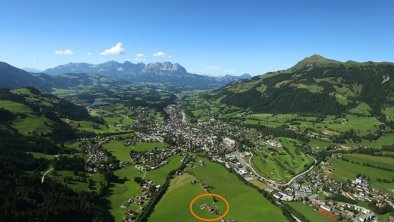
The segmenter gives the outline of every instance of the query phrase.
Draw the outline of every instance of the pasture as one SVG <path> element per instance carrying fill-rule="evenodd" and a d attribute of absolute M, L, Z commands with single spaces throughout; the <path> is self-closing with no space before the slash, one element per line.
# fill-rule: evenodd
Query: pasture
<path fill-rule="evenodd" d="M 51 131 L 50 124 L 51 126 L 52 121 L 42 116 L 29 116 L 29 117 L 17 120 L 12 125 L 13 128 L 17 129 L 19 133 L 24 134 L 32 134 L 34 133 L 39 134 L 43 134 L 50 133 Z"/>
<path fill-rule="evenodd" d="M 21 103 L 13 102 L 15 101 L 5 100 L 0 100 L 0 108 L 2 108 L 7 110 L 11 112 L 16 114 L 21 113 L 28 113 L 32 112 L 31 108 Z"/>
<path fill-rule="evenodd" d="M 163 148 L 168 146 L 167 144 L 160 142 L 138 142 L 132 149 L 135 151 L 140 151 L 138 152 L 146 151 L 150 151 L 154 149 L 155 148 Z"/>
<path fill-rule="evenodd" d="M 114 157 L 120 161 L 124 162 L 132 160 L 130 158 L 130 152 L 132 148 L 131 146 L 126 146 L 124 143 L 124 141 L 111 140 L 111 141 L 103 145 L 103 148 L 110 152 Z"/>
<path fill-rule="evenodd" d="M 329 158 L 329 162 L 335 169 L 333 173 L 329 174 L 329 176 L 338 181 L 343 182 L 347 181 L 348 179 L 353 180 L 355 179 L 357 175 L 363 175 L 368 176 L 371 180 L 371 187 L 378 189 L 383 192 L 392 195 L 394 192 L 389 190 L 393 188 L 394 184 L 393 182 L 387 183 L 378 180 L 378 178 L 387 180 L 392 182 L 393 172 L 391 171 L 384 170 L 373 167 L 364 166 L 362 163 L 358 164 L 342 160 L 336 157 Z M 365 161 L 370 161 L 364 157 L 357 156 L 358 159 L 362 158 L 364 162 Z M 390 165 L 393 166 L 394 161 L 392 161 Z M 372 158 L 371 156 L 367 158 Z"/>
<path fill-rule="evenodd" d="M 333 220 L 321 214 L 316 210 L 312 207 L 301 202 L 290 202 L 287 204 L 294 208 L 297 212 L 303 215 L 304 217 L 310 221 L 329 222 L 333 222 Z"/>
<path fill-rule="evenodd" d="M 288 221 L 282 214 L 280 209 L 275 206 L 262 196 L 257 190 L 242 182 L 237 176 L 230 172 L 223 166 L 219 164 L 211 162 L 206 159 L 198 159 L 205 161 L 203 166 L 195 165 L 186 171 L 192 176 L 186 176 L 180 179 L 173 180 L 168 192 L 158 204 L 148 221 L 174 221 L 174 218 L 181 219 L 178 221 L 191 222 L 198 221 L 190 213 L 188 209 L 190 202 L 196 194 L 206 193 L 196 184 L 192 185 L 189 181 L 193 177 L 197 178 L 201 184 L 207 184 L 211 193 L 215 193 L 223 196 L 229 201 L 230 207 L 230 212 L 224 219 L 234 219 L 239 222 L 248 222 L 259 221 L 263 218 L 268 221 Z M 222 203 L 219 203 L 219 208 L 222 209 Z"/>
<path fill-rule="evenodd" d="M 169 163 L 166 165 L 157 169 L 145 172 L 141 172 L 133 166 L 127 166 L 115 171 L 114 170 L 114 175 L 118 177 L 121 180 L 118 182 L 112 182 L 109 187 L 108 191 L 104 197 L 104 200 L 109 202 L 110 208 L 110 212 L 115 219 L 115 221 L 121 221 L 126 210 L 127 209 L 121 208 L 122 203 L 132 197 L 139 195 L 140 185 L 136 183 L 134 179 L 137 177 L 153 180 L 152 181 L 157 184 L 163 185 L 169 172 L 178 168 L 181 166 L 181 157 L 177 156 L 174 156 L 169 159 Z M 135 205 L 130 205 L 129 209 L 137 210 Z"/>
<path fill-rule="evenodd" d="M 267 146 L 255 151 L 255 155 L 252 159 L 252 163 L 255 169 L 260 173 L 264 175 L 269 178 L 280 181 L 285 182 L 292 178 L 295 174 L 302 172 L 305 168 L 306 165 L 313 163 L 313 159 L 307 155 L 296 149 L 301 145 L 299 141 L 292 139 L 282 137 L 277 139 L 282 143 L 282 147 L 276 147 L 274 148 Z"/>

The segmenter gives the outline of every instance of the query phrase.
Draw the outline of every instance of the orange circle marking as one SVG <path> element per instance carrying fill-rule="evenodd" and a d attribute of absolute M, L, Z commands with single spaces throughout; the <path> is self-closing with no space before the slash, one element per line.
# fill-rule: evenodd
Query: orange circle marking
<path fill-rule="evenodd" d="M 192 215 L 196 218 L 202 221 L 215 221 L 219 220 L 223 218 L 229 213 L 230 207 L 228 201 L 222 196 L 218 194 L 210 193 L 204 193 L 206 194 L 201 194 L 197 196 L 190 202 L 189 209 Z M 210 219 L 208 218 L 204 218 L 199 216 L 193 211 L 192 207 L 194 203 L 196 200 L 207 196 L 211 196 L 219 198 L 219 199 L 223 200 L 226 206 L 226 210 L 221 216 L 214 218 Z"/>

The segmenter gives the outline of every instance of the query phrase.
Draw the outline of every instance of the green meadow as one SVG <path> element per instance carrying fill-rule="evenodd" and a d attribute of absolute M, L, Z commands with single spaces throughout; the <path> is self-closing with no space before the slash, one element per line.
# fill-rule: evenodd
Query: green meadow
<path fill-rule="evenodd" d="M 334 179 L 341 182 L 344 182 L 348 180 L 354 180 L 358 174 L 368 176 L 371 180 L 371 186 L 379 190 L 388 194 L 392 195 L 394 192 L 389 190 L 393 188 L 394 184 L 393 182 L 387 183 L 378 181 L 378 178 L 387 180 L 392 182 L 393 176 L 393 172 L 372 167 L 365 166 L 361 163 L 366 162 L 374 161 L 375 163 L 380 161 L 382 165 L 383 164 L 393 167 L 394 161 L 391 161 L 391 163 L 388 163 L 390 157 L 378 157 L 376 158 L 368 156 L 359 155 L 357 156 L 349 156 L 354 160 L 360 164 L 345 161 L 335 157 L 330 158 L 329 162 L 334 168 L 334 172 L 328 175 Z"/>
<path fill-rule="evenodd" d="M 367 140 L 363 140 L 363 145 L 364 145 L 369 148 L 381 148 L 384 146 L 394 146 L 394 133 L 388 133 L 383 135 L 376 140 L 369 141 Z"/>
<path fill-rule="evenodd" d="M 231 173 L 223 166 L 219 164 L 211 162 L 206 159 L 200 159 L 205 162 L 205 166 L 196 166 L 188 168 L 187 172 L 191 175 L 182 176 L 173 180 L 166 194 L 156 207 L 153 213 L 148 220 L 153 222 L 158 221 L 169 221 L 190 222 L 198 221 L 189 213 L 189 203 L 196 195 L 205 193 L 197 183 L 193 185 L 189 182 L 194 177 L 198 179 L 203 184 L 209 185 L 210 192 L 221 195 L 229 201 L 230 209 L 228 216 L 224 219 L 234 219 L 239 222 L 248 222 L 259 221 L 263 218 L 268 221 L 287 221 L 285 217 L 282 215 L 281 210 L 266 199 L 254 188 L 247 185 L 243 182 L 235 175 Z M 221 210 L 223 203 L 219 203 Z"/>
<path fill-rule="evenodd" d="M 179 168 L 180 166 L 181 168 L 182 162 L 181 164 L 182 157 L 178 156 L 174 156 L 170 157 L 167 164 L 161 167 L 154 170 L 151 170 L 146 173 L 145 178 L 148 179 L 152 180 L 154 183 L 159 184 L 164 184 L 167 176 L 171 171 Z"/>
<path fill-rule="evenodd" d="M 79 130 L 88 132 L 92 132 L 98 134 L 106 133 L 111 132 L 112 132 L 111 129 L 106 126 L 102 124 L 98 124 L 90 121 L 76 121 L 77 127 L 75 127 Z"/>
<path fill-rule="evenodd" d="M 134 166 L 128 166 L 115 171 L 114 170 L 114 175 L 121 179 L 126 181 L 114 183 L 116 182 L 111 183 L 107 193 L 104 197 L 105 200 L 109 202 L 110 208 L 109 207 L 110 212 L 116 221 L 121 221 L 125 213 L 126 209 L 121 208 L 122 203 L 130 198 L 138 195 L 140 187 L 134 180 L 135 177 L 141 177 L 144 175 L 138 171 Z"/>
<path fill-rule="evenodd" d="M 308 145 L 312 147 L 312 148 L 319 149 L 324 149 L 328 147 L 329 146 L 333 145 L 333 143 L 331 142 L 325 141 L 314 139 L 310 139 L 310 142 L 309 140 Z"/>
<path fill-rule="evenodd" d="M 51 171 L 47 176 L 51 177 L 55 180 L 66 185 L 76 191 L 95 191 L 97 192 L 100 188 L 100 182 L 104 180 L 104 176 L 102 174 L 98 173 L 92 174 L 90 177 L 88 173 L 85 173 L 85 176 L 78 176 L 74 175 L 73 171 L 69 171 L 64 170 L 60 171 Z M 93 182 L 93 184 L 92 189 L 89 188 L 88 181 L 90 178 Z"/>
<path fill-rule="evenodd" d="M 167 144 L 160 142 L 138 142 L 133 148 L 134 151 L 140 151 L 138 152 L 145 151 L 150 151 L 154 149 L 155 148 L 163 148 L 168 146 Z"/>
<path fill-rule="evenodd" d="M 313 159 L 300 151 L 297 151 L 297 147 L 301 145 L 297 140 L 282 137 L 277 139 L 282 143 L 282 147 L 272 148 L 266 146 L 259 149 L 255 151 L 255 154 L 252 159 L 252 163 L 256 170 L 267 177 L 276 180 L 284 182 L 290 179 L 298 173 L 302 172 L 305 168 L 306 165 L 313 163 Z"/>
<path fill-rule="evenodd" d="M 56 156 L 56 155 L 47 154 L 36 152 L 28 152 L 26 153 L 32 154 L 34 158 L 44 158 L 50 160 L 54 159 Z"/>
<path fill-rule="evenodd" d="M 121 208 L 122 203 L 132 197 L 139 195 L 140 185 L 133 180 L 137 177 L 153 180 L 152 181 L 157 184 L 163 185 L 170 171 L 178 169 L 182 164 L 179 160 L 183 159 L 179 156 L 174 156 L 169 159 L 169 163 L 166 165 L 157 169 L 145 172 L 141 172 L 133 166 L 124 167 L 118 170 L 114 171 L 114 175 L 118 177 L 121 180 L 125 179 L 124 181 L 118 182 L 112 182 L 108 191 L 104 197 L 104 201 L 108 201 L 110 208 L 110 212 L 115 219 L 115 221 L 121 221 L 126 210 L 127 209 Z M 130 206 L 130 209 L 137 210 L 136 206 Z"/>
<path fill-rule="evenodd" d="M 129 125 L 133 123 L 133 120 L 128 118 L 122 117 L 108 117 L 104 118 L 104 119 L 106 123 L 115 124 L 120 124 Z"/>
<path fill-rule="evenodd" d="M 19 133 L 24 134 L 30 134 L 34 133 L 39 134 L 43 134 L 50 133 L 51 131 L 50 124 L 51 126 L 52 121 L 44 117 L 40 116 L 29 116 L 29 117 L 15 121 L 12 125 L 13 128 L 17 129 Z"/>
<path fill-rule="evenodd" d="M 21 103 L 13 102 L 15 101 L 4 100 L 0 100 L 0 108 L 6 109 L 7 110 L 13 113 L 28 113 L 32 112 L 31 108 Z"/>
<path fill-rule="evenodd" d="M 205 193 L 204 189 L 202 188 L 200 184 L 191 184 L 191 181 L 195 179 L 195 177 L 189 174 L 182 174 L 184 175 L 178 176 L 171 180 L 170 185 L 167 191 L 159 203 L 155 208 L 153 214 L 149 217 L 148 221 L 152 222 L 171 221 L 180 221 L 184 222 L 191 221 L 198 221 L 197 219 L 193 219 L 191 214 L 189 212 L 189 204 L 192 199 L 198 195 Z"/>
<path fill-rule="evenodd" d="M 394 158 L 390 157 L 376 156 L 367 155 L 363 154 L 344 154 L 343 157 L 350 160 L 351 161 L 356 162 L 362 164 L 371 164 L 371 165 L 383 168 L 390 169 L 394 171 Z"/>
<path fill-rule="evenodd" d="M 392 121 L 394 121 L 394 107 L 388 107 L 384 109 L 383 108 L 382 113 L 386 115 L 387 120 Z"/>
<path fill-rule="evenodd" d="M 304 217 L 310 221 L 329 222 L 333 222 L 333 220 L 321 214 L 316 210 L 312 207 L 301 202 L 290 202 L 287 204 L 294 208 L 297 212 L 303 215 Z"/>
<path fill-rule="evenodd" d="M 103 148 L 110 152 L 114 157 L 120 161 L 124 162 L 132 160 L 130 158 L 130 152 L 132 148 L 131 146 L 126 146 L 124 143 L 124 141 L 111 140 L 111 141 L 103 145 Z"/>

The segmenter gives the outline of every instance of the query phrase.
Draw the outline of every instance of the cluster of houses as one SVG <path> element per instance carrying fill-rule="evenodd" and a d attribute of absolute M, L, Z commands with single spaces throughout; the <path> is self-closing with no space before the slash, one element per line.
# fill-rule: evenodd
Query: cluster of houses
<path fill-rule="evenodd" d="M 128 209 L 130 205 L 134 205 L 139 207 L 139 211 L 141 211 L 154 195 L 159 191 L 160 187 L 160 185 L 155 184 L 153 181 L 149 180 L 142 180 L 142 184 L 140 189 L 139 191 L 140 195 L 131 198 L 126 201 L 122 204 L 121 208 L 127 209 L 124 216 L 122 221 L 125 222 L 129 222 L 133 221 L 137 218 L 138 212 L 133 212 L 132 210 Z"/>
<path fill-rule="evenodd" d="M 236 151 L 225 155 L 225 166 L 230 169 L 232 169 L 237 173 L 242 176 L 245 180 L 249 181 L 257 179 L 256 175 L 248 169 L 248 164 L 245 160 L 245 158 L 251 156 L 251 153 L 247 151 L 243 152 Z"/>
<path fill-rule="evenodd" d="M 168 158 L 178 153 L 176 149 L 166 148 L 154 148 L 154 149 L 150 151 L 142 152 L 131 151 L 130 155 L 133 161 L 133 162 L 140 171 L 148 170 L 152 170 L 165 165 L 168 163 Z"/>
<path fill-rule="evenodd" d="M 246 152 L 237 151 L 237 147 L 234 139 L 244 138 L 244 140 L 253 142 L 262 141 L 261 147 L 268 146 L 272 149 L 276 147 L 282 147 L 282 144 L 271 137 L 265 136 L 256 130 L 219 121 L 212 118 L 208 120 L 198 120 L 195 126 L 190 125 L 185 122 L 179 105 L 170 105 L 165 109 L 169 119 L 152 125 L 148 134 L 152 140 L 159 138 L 170 138 L 178 147 L 176 151 L 163 149 L 159 149 L 148 152 L 140 152 L 132 153 L 132 157 L 141 169 L 145 168 L 152 169 L 164 165 L 167 158 L 175 152 L 181 152 L 188 151 L 197 152 L 202 151 L 213 160 L 225 164 L 226 167 L 231 168 L 247 180 L 256 179 L 255 175 L 250 171 L 248 162 L 245 160 L 247 156 L 252 154 L 248 150 L 252 149 L 245 145 L 241 145 Z M 364 178 L 357 178 L 350 184 L 339 183 L 333 180 L 323 172 L 310 171 L 310 172 L 296 179 L 290 186 L 278 187 L 278 189 L 273 195 L 279 201 L 291 201 L 300 200 L 308 204 L 327 217 L 337 220 L 341 218 L 345 218 L 352 221 L 359 221 L 361 222 L 375 220 L 377 216 L 374 212 L 359 206 L 332 200 L 333 195 L 339 193 L 351 199 L 365 201 L 370 201 L 375 200 L 378 204 L 383 202 L 392 204 L 392 198 L 370 188 L 368 181 Z M 323 171 L 333 170 L 328 164 L 323 162 Z M 209 205 L 203 205 L 203 209 L 210 211 Z M 321 132 L 323 136 L 329 136 L 330 133 Z M 219 135 L 218 132 L 225 132 L 225 135 Z M 320 133 L 316 136 L 320 137 Z M 150 112 L 146 110 L 143 112 Z"/>
<path fill-rule="evenodd" d="M 273 147 L 278 147 L 276 148 L 281 147 L 282 147 L 282 144 L 279 142 L 273 139 L 270 139 L 266 141 L 266 144 Z"/>
<path fill-rule="evenodd" d="M 138 131 L 142 131 L 143 132 L 149 130 L 155 126 L 157 124 L 155 120 L 154 111 L 147 107 L 131 107 L 132 111 L 137 115 L 132 119 L 134 120 L 133 127 L 135 129 Z"/>
<path fill-rule="evenodd" d="M 87 153 L 89 156 L 86 162 L 87 167 L 87 171 L 90 172 L 95 173 L 101 170 L 113 170 L 119 168 L 119 162 L 113 157 L 105 150 L 101 147 L 103 143 L 108 142 L 109 138 L 107 137 L 102 137 L 98 136 L 87 140 L 89 139 L 82 139 L 83 143 L 81 143 L 78 147 L 78 149 L 82 152 Z M 98 143 L 95 141 L 99 141 Z"/>
<path fill-rule="evenodd" d="M 312 171 L 305 175 L 300 177 L 288 187 L 284 187 L 280 190 L 275 192 L 273 195 L 278 201 L 291 201 L 300 200 L 314 208 L 323 215 L 335 220 L 340 220 L 343 218 L 352 221 L 362 222 L 371 221 L 377 221 L 378 215 L 371 210 L 361 206 L 347 202 L 342 202 L 334 197 L 334 196 L 339 194 L 346 198 L 356 201 L 370 202 L 375 201 L 378 207 L 383 207 L 388 204 L 393 208 L 393 198 L 389 195 L 383 193 L 375 189 L 370 187 L 370 180 L 366 177 L 360 176 L 349 182 L 343 183 L 339 183 L 328 176 L 325 172 L 332 172 L 332 167 L 326 162 L 322 162 L 321 164 L 323 171 Z"/>
<path fill-rule="evenodd" d="M 220 212 L 218 208 L 213 204 L 207 204 L 205 203 L 200 205 L 200 209 L 208 212 L 213 214 L 220 215 Z M 221 219 L 221 221 L 226 222 L 236 222 L 236 220 L 234 219 Z"/>
<path fill-rule="evenodd" d="M 205 204 L 201 204 L 200 207 L 200 209 L 203 210 L 207 211 L 213 214 L 218 214 L 216 215 L 220 214 L 219 209 L 218 211 L 217 207 L 212 204 L 211 205 L 209 204 L 203 203 Z"/>

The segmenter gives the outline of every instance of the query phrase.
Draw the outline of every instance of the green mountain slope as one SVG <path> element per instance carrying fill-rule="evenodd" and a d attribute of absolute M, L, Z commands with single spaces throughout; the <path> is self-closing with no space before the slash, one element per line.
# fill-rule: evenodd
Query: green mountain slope
<path fill-rule="evenodd" d="M 371 107 L 371 112 L 380 113 L 382 107 L 394 105 L 394 63 L 382 63 L 370 62 L 360 63 L 349 61 L 345 63 L 327 59 L 317 55 L 314 55 L 301 61 L 291 68 L 286 70 L 273 72 L 258 76 L 229 85 L 208 95 L 209 99 L 218 100 L 226 104 L 244 108 L 257 112 L 290 113 L 306 113 L 339 114 L 346 110 L 357 108 L 361 101 Z"/>
<path fill-rule="evenodd" d="M 49 94 L 43 94 L 36 89 L 27 87 L 28 88 L 20 88 L 12 90 L 6 89 L 0 89 L 0 112 L 2 115 L 1 122 L 2 126 L 12 131 L 28 136 L 42 136 L 57 141 L 61 141 L 75 137 L 75 132 L 63 119 L 77 120 L 79 121 L 84 120 L 89 121 L 93 119 L 84 107 L 75 105 L 68 101 Z"/>

